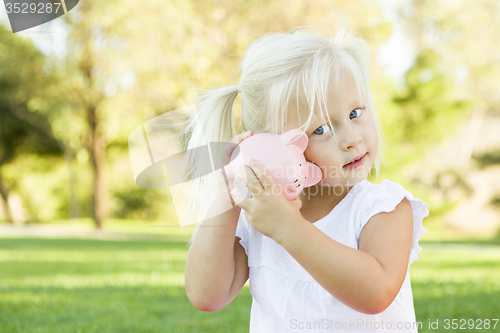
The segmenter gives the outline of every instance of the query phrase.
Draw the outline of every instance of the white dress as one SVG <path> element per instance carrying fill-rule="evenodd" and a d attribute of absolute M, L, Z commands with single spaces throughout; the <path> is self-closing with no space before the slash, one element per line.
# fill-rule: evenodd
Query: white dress
<path fill-rule="evenodd" d="M 250 225 L 242 209 L 238 222 L 236 234 L 248 257 L 250 291 L 252 295 L 252 303 L 250 319 L 250 333 L 307 332 L 415 332 L 422 326 L 416 326 L 411 285 L 408 269 L 402 287 L 391 305 L 381 313 L 374 315 L 363 314 L 348 307 L 335 298 L 316 282 L 312 277 L 286 250 L 273 240 L 259 232 Z M 408 267 L 416 260 L 421 249 L 417 241 L 427 231 L 422 225 L 423 218 L 429 215 L 428 204 L 414 197 L 399 184 L 385 179 L 379 184 L 373 184 L 365 179 L 353 187 L 328 215 L 312 224 L 334 240 L 355 249 L 359 249 L 359 238 L 361 230 L 371 217 L 381 212 L 391 212 L 405 196 L 411 203 L 414 223 L 412 244 Z"/>

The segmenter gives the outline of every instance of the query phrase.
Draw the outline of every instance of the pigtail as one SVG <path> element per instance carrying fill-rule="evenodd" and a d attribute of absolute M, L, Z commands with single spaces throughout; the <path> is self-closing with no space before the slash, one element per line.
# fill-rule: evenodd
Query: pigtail
<path fill-rule="evenodd" d="M 217 174 L 214 165 L 219 165 L 212 160 L 213 153 L 210 148 L 210 143 L 215 142 L 227 143 L 237 134 L 232 113 L 234 101 L 239 91 L 238 87 L 230 86 L 206 91 L 199 96 L 195 111 L 184 131 L 183 137 L 187 138 L 185 145 L 186 152 L 184 170 L 189 167 L 190 184 L 191 188 L 185 211 L 178 211 L 177 214 L 184 214 L 181 219 L 189 224 L 197 223 L 194 232 L 187 245 L 190 246 L 200 225 L 207 213 L 215 197 L 217 190 Z M 206 175 L 207 163 L 211 164 L 209 169 L 215 171 Z"/>

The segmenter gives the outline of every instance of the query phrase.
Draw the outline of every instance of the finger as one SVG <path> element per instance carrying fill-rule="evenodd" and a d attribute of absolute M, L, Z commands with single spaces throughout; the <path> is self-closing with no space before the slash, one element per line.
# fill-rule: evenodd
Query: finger
<path fill-rule="evenodd" d="M 249 136 L 251 131 L 246 131 L 248 132 L 244 132 L 237 135 L 227 143 L 225 147 L 225 151 L 230 151 L 234 150 L 235 146 L 236 146 Z"/>
<path fill-rule="evenodd" d="M 246 165 L 242 165 L 240 169 L 240 173 L 243 178 L 244 179 L 251 194 L 253 198 L 254 197 L 258 196 L 264 192 L 262 185 L 250 167 Z"/>
<path fill-rule="evenodd" d="M 258 161 L 254 159 L 253 158 L 250 162 L 251 167 L 260 182 L 262 186 L 265 191 L 270 192 L 275 184 L 274 180 L 269 174 L 264 166 Z"/>
<path fill-rule="evenodd" d="M 245 210 L 248 211 L 249 207 L 249 206 L 251 203 L 249 198 L 240 194 L 238 191 L 233 190 L 230 193 L 231 196 L 236 205 Z"/>
<path fill-rule="evenodd" d="M 237 145 L 243 141 L 245 139 L 254 134 L 253 133 L 250 129 L 249 131 L 248 131 L 241 133 L 233 138 L 230 142 L 235 144 Z"/>
<path fill-rule="evenodd" d="M 229 160 L 229 158 L 232 154 L 235 149 L 236 149 L 237 145 L 238 144 L 231 142 L 229 142 L 225 144 L 222 150 L 221 155 L 225 157 L 225 158 Z"/>
<path fill-rule="evenodd" d="M 242 133 L 233 138 L 230 142 L 225 145 L 222 151 L 222 157 L 223 155 L 226 161 L 225 162 L 229 163 L 229 160 L 233 152 L 240 143 L 245 139 L 254 134 L 251 130 L 246 132 Z"/>

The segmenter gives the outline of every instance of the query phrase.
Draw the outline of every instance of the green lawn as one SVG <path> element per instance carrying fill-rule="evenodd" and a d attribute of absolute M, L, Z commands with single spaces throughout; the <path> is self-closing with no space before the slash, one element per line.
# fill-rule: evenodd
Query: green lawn
<path fill-rule="evenodd" d="M 251 298 L 247 285 L 233 302 L 225 308 L 214 312 L 202 312 L 193 307 L 186 298 L 183 273 L 187 249 L 185 241 L 135 240 L 125 241 L 114 241 L 66 239 L 0 238 L 0 332 L 191 332 L 248 332 Z M 444 319 L 491 319 L 500 317 L 500 246 L 463 243 L 420 243 L 424 250 L 410 268 L 417 320 L 423 323 L 422 332 L 452 332 L 444 329 Z M 428 330 L 428 322 L 439 320 L 439 330 Z M 491 328 L 480 332 L 500 331 L 500 323 L 495 330 Z"/>
<path fill-rule="evenodd" d="M 491 327 L 488 331 L 479 322 L 488 319 L 500 319 L 500 246 L 470 243 L 442 243 L 421 243 L 423 249 L 418 261 L 414 262 L 410 268 L 410 272 L 417 320 L 423 323 L 423 332 L 437 332 L 428 329 L 429 321 L 434 322 L 439 319 L 439 332 L 468 332 L 472 331 L 485 332 L 500 332 L 500 320 L 495 329 Z M 444 319 L 458 319 L 457 322 L 463 329 L 449 330 L 444 329 Z M 473 327 L 479 329 L 469 329 L 469 324 Z M 484 329 L 480 331 L 478 325 Z"/>
<path fill-rule="evenodd" d="M 218 332 L 248 332 L 251 297 L 248 288 L 244 288 L 238 297 L 227 307 L 213 313 L 200 311 L 190 304 L 185 295 L 183 271 L 187 250 L 184 242 L 144 241 L 110 241 L 67 239 L 0 238 L 0 332 L 48 332 Z"/>

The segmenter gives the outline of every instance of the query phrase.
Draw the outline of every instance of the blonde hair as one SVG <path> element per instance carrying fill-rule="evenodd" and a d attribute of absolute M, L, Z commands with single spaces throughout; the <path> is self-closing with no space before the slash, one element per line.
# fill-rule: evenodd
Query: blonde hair
<path fill-rule="evenodd" d="M 364 40 L 352 27 L 348 27 L 347 20 L 343 17 L 333 38 L 328 39 L 307 31 L 301 26 L 282 33 L 272 33 L 266 34 L 257 39 L 250 45 L 245 53 L 240 66 L 241 72 L 239 87 L 235 86 L 224 87 L 204 92 L 200 96 L 201 101 L 197 106 L 197 115 L 193 117 L 188 128 L 190 138 L 187 146 L 188 150 L 212 142 L 228 142 L 237 134 L 232 113 L 233 103 L 239 91 L 242 99 L 241 118 L 244 130 L 251 130 L 255 133 L 282 133 L 288 118 L 288 110 L 292 97 L 298 102 L 299 88 L 303 89 L 309 108 L 309 117 L 301 126 L 301 130 L 307 127 L 318 109 L 323 120 L 330 122 L 325 103 L 332 73 L 337 84 L 341 71 L 346 70 L 353 74 L 360 99 L 365 100 L 378 132 L 379 140 L 379 152 L 374 163 L 374 168 L 378 177 L 383 159 L 381 152 L 385 147 L 377 113 L 371 95 L 369 85 L 369 50 Z M 201 190 L 203 200 L 193 201 L 189 208 L 203 216 L 208 209 L 213 197 L 217 185 L 214 177 L 193 177 L 193 194 Z M 191 243 L 198 228 L 197 227 L 189 243 Z M 196 175 L 196 165 L 191 174 Z M 335 138 L 334 131 L 330 131 Z"/>

